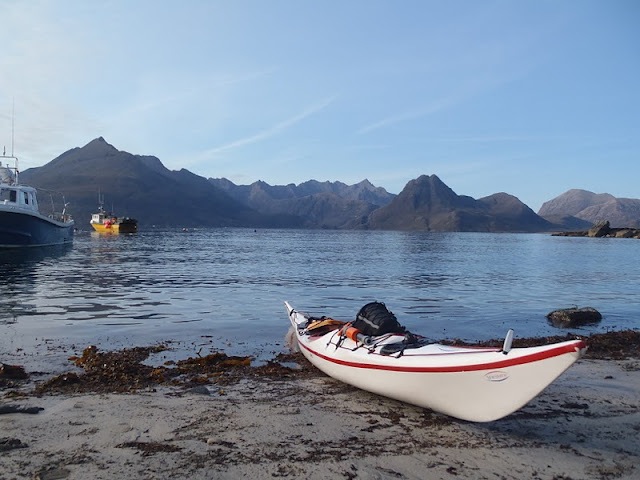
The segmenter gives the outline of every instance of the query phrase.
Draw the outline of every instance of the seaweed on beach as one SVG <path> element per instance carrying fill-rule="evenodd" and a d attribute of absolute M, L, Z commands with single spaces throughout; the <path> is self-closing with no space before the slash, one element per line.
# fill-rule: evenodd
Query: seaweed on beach
<path fill-rule="evenodd" d="M 584 358 L 620 360 L 631 358 L 638 358 L 640 355 L 640 331 L 630 330 L 622 331 L 610 332 L 599 334 L 593 334 L 587 337 L 581 337 L 577 335 L 569 334 L 562 336 L 543 337 L 537 338 L 515 339 L 513 343 L 513 347 L 526 347 L 544 344 L 549 344 L 579 338 L 583 338 L 587 344 L 588 348 Z"/>
<path fill-rule="evenodd" d="M 116 351 L 101 352 L 94 345 L 84 349 L 81 356 L 73 356 L 69 360 L 85 371 L 79 373 L 69 372 L 58 375 L 36 386 L 35 393 L 39 395 L 46 393 L 80 393 L 84 392 L 115 393 L 127 393 L 162 385 L 169 385 L 189 387 L 208 383 L 226 384 L 235 382 L 245 374 L 238 373 L 251 366 L 251 357 L 229 356 L 219 351 L 205 356 L 169 362 L 161 366 L 152 366 L 142 363 L 152 354 L 168 350 L 166 344 L 148 347 L 138 347 Z"/>
<path fill-rule="evenodd" d="M 165 375 L 167 379 L 171 378 L 171 383 L 188 387 L 192 387 L 201 384 L 215 383 L 221 385 L 235 383 L 238 379 L 238 372 L 250 367 L 251 363 L 251 357 L 247 356 L 230 356 L 221 352 L 215 352 L 203 357 L 192 357 L 172 363 L 174 367 L 165 371 Z"/>
<path fill-rule="evenodd" d="M 625 330 L 592 335 L 585 337 L 569 333 L 561 336 L 556 336 L 521 338 L 514 338 L 512 346 L 520 348 L 544 345 L 582 338 L 587 344 L 588 348 L 584 358 L 618 360 L 632 358 L 640 358 L 640 331 L 632 330 Z M 456 345 L 460 345 L 484 347 L 498 347 L 502 345 L 503 339 L 494 339 L 490 340 L 477 342 L 467 342 L 460 340 L 442 341 L 441 343 Z"/>
<path fill-rule="evenodd" d="M 0 452 L 5 452 L 16 449 L 22 448 L 26 448 L 29 446 L 20 440 L 21 439 L 6 437 L 2 437 L 4 438 L 0 438 Z"/>
<path fill-rule="evenodd" d="M 263 365 L 254 367 L 252 370 L 253 375 L 257 377 L 266 377 L 271 379 L 288 378 L 306 378 L 311 377 L 324 376 L 323 373 L 306 360 L 302 353 L 298 352 L 294 353 L 279 353 L 273 359 L 268 361 Z"/>
<path fill-rule="evenodd" d="M 162 452 L 178 452 L 184 449 L 178 446 L 165 443 L 153 442 L 126 442 L 121 444 L 116 445 L 116 448 L 131 448 L 136 449 L 142 452 L 142 456 L 147 456 L 152 455 L 156 453 Z"/>
<path fill-rule="evenodd" d="M 52 393 L 108 392 L 116 392 L 121 393 L 134 391 L 161 383 L 164 379 L 163 372 L 142 363 L 152 353 L 156 353 L 168 349 L 163 345 L 149 347 L 138 347 L 112 352 L 100 352 L 97 347 L 91 346 L 84 349 L 81 356 L 72 356 L 69 360 L 84 370 L 84 373 L 67 372 L 56 376 L 45 382 L 38 385 L 35 389 L 35 394 Z"/>
<path fill-rule="evenodd" d="M 640 358 L 640 331 L 630 330 L 611 332 L 600 334 L 594 334 L 587 338 L 588 349 L 586 355 L 587 358 L 601 359 L 617 359 Z"/>
<path fill-rule="evenodd" d="M 69 372 L 58 375 L 36 386 L 35 393 L 39 395 L 50 393 L 125 393 L 154 388 L 161 385 L 189 388 L 206 384 L 229 385 L 249 377 L 256 378 L 277 379 L 305 378 L 324 375 L 315 368 L 299 353 L 280 353 L 263 365 L 252 366 L 251 357 L 229 356 L 221 352 L 166 363 L 160 366 L 152 366 L 142 363 L 152 354 L 168 350 L 166 344 L 147 347 L 136 347 L 117 351 L 101 352 L 94 346 L 86 347 L 81 355 L 69 358 L 74 365 L 81 368 L 82 372 Z M 640 357 L 640 331 L 627 330 L 594 335 L 584 338 L 589 347 L 586 354 L 587 358 L 617 360 Z M 577 338 L 574 334 L 558 336 L 514 339 L 513 347 L 525 347 L 558 342 Z M 476 346 L 499 346 L 503 340 L 496 339 L 487 341 L 472 343 L 455 340 L 441 343 L 460 344 Z"/>
<path fill-rule="evenodd" d="M 12 365 L 0 363 L 0 389 L 9 388 L 16 388 L 29 379 L 29 375 L 22 366 Z"/>

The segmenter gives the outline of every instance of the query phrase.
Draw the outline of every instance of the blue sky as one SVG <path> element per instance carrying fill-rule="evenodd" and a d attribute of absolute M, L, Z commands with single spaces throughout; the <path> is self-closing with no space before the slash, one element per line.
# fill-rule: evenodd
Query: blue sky
<path fill-rule="evenodd" d="M 136 154 L 157 156 L 168 169 L 185 168 L 203 177 L 225 177 L 240 185 L 262 180 L 272 184 L 300 183 L 310 179 L 355 183 L 365 178 L 395 194 L 420 174 L 436 174 L 457 193 L 478 198 L 498 192 L 509 192 L 537 211 L 542 203 L 574 187 L 640 199 L 640 2 L 635 0 L 436 1 L 426 0 L 194 0 L 172 1 L 1 0 L 0 7 L 0 145 L 10 150 L 12 108 L 15 127 L 15 151 L 24 169 L 45 164 L 62 153 L 100 136 L 119 149 Z"/>

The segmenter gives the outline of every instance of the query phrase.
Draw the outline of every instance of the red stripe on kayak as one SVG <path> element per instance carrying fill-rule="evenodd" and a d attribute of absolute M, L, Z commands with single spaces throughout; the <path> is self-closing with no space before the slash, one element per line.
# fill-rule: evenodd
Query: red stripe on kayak
<path fill-rule="evenodd" d="M 397 366 L 389 365 L 382 365 L 367 363 L 360 363 L 336 359 L 322 354 L 312 349 L 307 345 L 300 341 L 299 344 L 311 353 L 329 362 L 345 366 L 365 369 L 420 373 L 428 372 L 433 373 L 440 373 L 463 372 L 490 369 L 497 369 L 526 364 L 578 351 L 586 348 L 586 343 L 581 340 L 577 340 L 571 343 L 521 357 L 515 358 L 510 358 L 506 355 L 504 360 L 481 364 L 460 366 L 422 367 Z"/>

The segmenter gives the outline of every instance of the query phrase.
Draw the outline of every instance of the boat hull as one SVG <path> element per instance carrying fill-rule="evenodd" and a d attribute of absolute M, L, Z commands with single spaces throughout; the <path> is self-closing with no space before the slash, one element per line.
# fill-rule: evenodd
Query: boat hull
<path fill-rule="evenodd" d="M 61 222 L 35 212 L 25 212 L 6 210 L 0 208 L 0 248 L 10 248 L 33 247 L 69 244 L 73 242 L 74 232 L 74 221 Z"/>
<path fill-rule="evenodd" d="M 582 340 L 574 340 L 538 347 L 510 349 L 506 354 L 499 348 L 475 348 L 430 344 L 406 351 L 401 355 L 382 355 L 379 350 L 383 345 L 400 341 L 405 336 L 395 335 L 381 341 L 377 347 L 365 347 L 349 338 L 341 337 L 336 330 L 322 335 L 307 335 L 303 327 L 307 322 L 307 317 L 291 308 L 287 302 L 287 310 L 302 353 L 315 366 L 331 377 L 367 391 L 443 413 L 460 419 L 477 422 L 493 421 L 507 416 L 525 405 L 539 394 L 552 382 L 581 357 L 587 347 Z"/>
<path fill-rule="evenodd" d="M 91 225 L 95 231 L 101 233 L 122 234 L 133 233 L 137 233 L 137 224 L 112 224 L 108 225 L 95 223 L 91 223 Z"/>
<path fill-rule="evenodd" d="M 96 232 L 103 233 L 120 234 L 137 233 L 138 229 L 137 220 L 128 218 L 121 221 L 112 222 L 96 221 L 91 221 L 90 224 Z M 99 214 L 95 214 L 94 216 L 101 215 Z"/>

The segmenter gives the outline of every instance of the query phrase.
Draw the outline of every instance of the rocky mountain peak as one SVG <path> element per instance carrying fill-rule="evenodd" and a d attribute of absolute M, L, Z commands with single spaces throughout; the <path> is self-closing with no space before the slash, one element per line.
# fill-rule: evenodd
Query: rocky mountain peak
<path fill-rule="evenodd" d="M 121 153 L 117 148 L 105 141 L 105 139 L 101 136 L 94 139 L 79 149 L 83 153 L 81 154 L 94 157 L 103 156 L 112 156 Z"/>
<path fill-rule="evenodd" d="M 417 178 L 408 182 L 404 189 L 398 196 L 398 200 L 405 205 L 414 209 L 431 208 L 437 206 L 453 206 L 457 204 L 459 199 L 458 195 L 435 175 L 422 175 Z"/>
<path fill-rule="evenodd" d="M 586 190 L 578 189 L 572 189 L 544 203 L 537 214 L 541 216 L 560 215 L 570 215 L 575 216 L 581 211 L 591 206 L 602 204 L 615 199 L 615 197 L 607 193 L 597 194 Z"/>
<path fill-rule="evenodd" d="M 551 200 L 544 203 L 537 214 L 543 217 L 552 220 L 560 216 L 577 218 L 592 224 L 605 220 L 610 221 L 612 227 L 640 227 L 640 200 L 619 198 L 607 193 L 597 194 L 586 190 L 572 189 Z"/>

